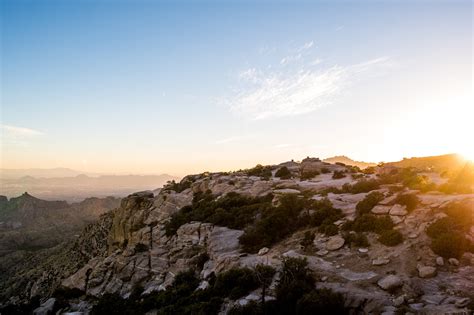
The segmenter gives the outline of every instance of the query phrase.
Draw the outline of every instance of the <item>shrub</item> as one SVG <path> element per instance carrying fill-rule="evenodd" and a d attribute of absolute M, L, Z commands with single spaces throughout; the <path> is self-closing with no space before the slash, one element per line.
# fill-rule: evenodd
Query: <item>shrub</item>
<path fill-rule="evenodd" d="M 345 173 L 343 172 L 345 171 L 336 171 L 338 170 L 334 171 L 333 175 L 332 176 L 333 179 L 340 179 L 346 177 Z"/>
<path fill-rule="evenodd" d="M 244 196 L 234 192 L 231 192 L 224 196 L 216 200 L 210 192 L 204 193 L 195 193 L 192 204 L 181 209 L 171 217 L 170 221 L 165 224 L 166 235 L 170 236 L 174 235 L 179 227 L 184 224 L 193 221 L 209 222 L 217 225 L 224 226 L 235 229 L 241 229 L 253 222 L 256 215 L 264 211 L 265 209 L 272 208 L 271 202 L 273 198 L 272 194 L 262 197 L 255 197 L 255 198 Z"/>
<path fill-rule="evenodd" d="M 323 174 L 327 174 L 332 172 L 328 169 L 329 168 L 324 167 L 322 168 L 321 169 L 321 173 Z"/>
<path fill-rule="evenodd" d="M 149 250 L 147 249 L 149 249 L 147 245 L 142 243 L 137 243 L 135 246 L 135 252 L 145 252 Z"/>
<path fill-rule="evenodd" d="M 302 240 L 300 243 L 302 246 L 307 247 L 312 245 L 314 240 L 315 234 L 315 233 L 310 231 L 306 231 Z"/>
<path fill-rule="evenodd" d="M 362 247 L 367 247 L 371 246 L 365 234 L 361 233 L 356 233 L 353 232 L 349 233 L 344 233 L 343 236 L 344 240 L 345 238 L 345 242 L 351 246 Z"/>
<path fill-rule="evenodd" d="M 291 172 L 289 170 L 286 166 L 284 166 L 277 170 L 276 174 L 275 172 L 275 177 L 278 177 L 282 179 L 290 179 L 292 176 Z"/>
<path fill-rule="evenodd" d="M 448 217 L 444 217 L 444 218 L 439 219 L 427 227 L 426 231 L 427 235 L 432 238 L 436 238 L 441 235 L 450 233 L 457 230 L 457 226 L 455 222 L 452 218 Z"/>
<path fill-rule="evenodd" d="M 346 223 L 345 229 L 351 229 L 357 232 L 375 232 L 380 233 L 387 230 L 391 230 L 394 226 L 393 222 L 389 216 L 383 216 L 379 217 L 369 214 L 365 214 L 357 218 L 350 223 Z"/>
<path fill-rule="evenodd" d="M 429 226 L 426 230 L 427 235 L 432 238 L 431 249 L 437 254 L 444 257 L 449 258 L 451 257 L 458 258 L 466 251 L 472 251 L 471 246 L 464 235 L 470 227 L 471 217 L 471 210 L 467 204 L 462 205 L 455 203 L 449 205 L 444 209 L 448 216 L 437 220 Z"/>
<path fill-rule="evenodd" d="M 443 210 L 458 226 L 462 230 L 467 231 L 473 223 L 472 210 L 472 204 L 469 202 L 452 202 L 446 206 Z"/>
<path fill-rule="evenodd" d="M 272 170 L 270 166 L 263 166 L 259 164 L 254 167 L 254 168 L 246 170 L 246 174 L 249 176 L 257 176 L 265 180 L 268 180 L 272 175 Z"/>
<path fill-rule="evenodd" d="M 320 172 L 316 171 L 312 171 L 308 172 L 302 172 L 301 175 L 300 179 L 303 180 L 308 180 L 313 178 L 317 176 L 318 175 L 320 175 Z"/>
<path fill-rule="evenodd" d="M 280 277 L 276 289 L 276 296 L 281 313 L 286 314 L 290 314 L 294 312 L 298 300 L 305 294 L 311 292 L 314 287 L 314 281 L 310 271 L 307 267 L 308 263 L 306 259 L 296 258 L 285 258 L 283 261 L 283 267 L 280 273 Z"/>
<path fill-rule="evenodd" d="M 215 294 L 224 297 L 228 297 L 231 299 L 236 299 L 241 297 L 254 289 L 258 288 L 259 284 L 254 271 L 248 268 L 234 268 L 222 273 L 217 276 L 214 286 Z"/>
<path fill-rule="evenodd" d="M 329 289 L 324 288 L 322 289 L 313 290 L 306 294 L 300 299 L 298 301 L 296 307 L 296 314 L 301 315 L 324 314 L 341 314 L 339 315 L 349 314 L 349 312 L 344 306 L 344 296 L 340 293 L 336 293 Z"/>
<path fill-rule="evenodd" d="M 431 247 L 434 253 L 443 257 L 448 258 L 459 258 L 467 249 L 467 241 L 465 237 L 460 233 L 451 231 L 453 232 L 448 233 L 444 233 L 438 236 L 432 240 Z"/>
<path fill-rule="evenodd" d="M 164 189 L 167 190 L 172 190 L 178 193 L 180 193 L 185 190 L 191 187 L 192 181 L 191 181 L 188 179 L 183 179 L 182 181 L 178 183 L 174 180 L 168 182 Z"/>
<path fill-rule="evenodd" d="M 239 239 L 240 243 L 243 247 L 244 251 L 251 252 L 255 252 L 264 246 L 268 247 L 281 240 L 295 231 L 300 227 L 308 223 L 301 220 L 299 215 L 308 205 L 308 201 L 297 196 L 293 195 L 285 195 L 280 198 L 280 205 L 270 210 L 261 212 L 261 218 L 252 225 L 247 228 L 244 233 Z"/>
<path fill-rule="evenodd" d="M 379 242 L 387 246 L 395 246 L 403 242 L 403 235 L 397 230 L 388 230 L 381 232 L 381 233 L 378 239 Z"/>
<path fill-rule="evenodd" d="M 384 199 L 384 197 L 383 193 L 376 191 L 368 194 L 364 199 L 357 203 L 356 208 L 356 212 L 358 216 L 368 213 L 382 200 Z"/>
<path fill-rule="evenodd" d="M 380 185 L 379 181 L 375 179 L 362 179 L 355 183 L 355 184 L 351 185 L 347 183 L 343 185 L 342 190 L 342 192 L 355 194 L 369 192 L 373 190 L 379 189 Z"/>
<path fill-rule="evenodd" d="M 398 204 L 406 206 L 407 211 L 411 212 L 411 211 L 415 209 L 419 203 L 419 198 L 414 193 L 410 193 L 408 194 L 402 194 L 398 195 L 394 202 Z"/>
<path fill-rule="evenodd" d="M 321 200 L 313 200 L 311 207 L 315 212 L 309 217 L 309 224 L 312 226 L 319 226 L 325 222 L 326 224 L 332 223 L 338 220 L 343 217 L 342 210 L 334 208 L 331 202 L 327 197 Z"/>
<path fill-rule="evenodd" d="M 339 232 L 339 227 L 332 223 L 328 223 L 326 224 L 322 224 L 318 229 L 319 232 L 325 234 L 326 236 L 330 236 L 337 235 Z"/>

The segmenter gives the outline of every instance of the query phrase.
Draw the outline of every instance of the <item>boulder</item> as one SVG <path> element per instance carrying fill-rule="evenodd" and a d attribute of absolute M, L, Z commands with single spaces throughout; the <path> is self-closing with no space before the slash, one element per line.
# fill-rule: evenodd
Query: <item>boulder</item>
<path fill-rule="evenodd" d="M 330 237 L 326 244 L 326 249 L 332 251 L 337 250 L 343 247 L 345 242 L 344 238 L 343 238 L 340 236 L 332 236 L 334 237 Z"/>
<path fill-rule="evenodd" d="M 417 268 L 419 275 L 420 278 L 430 278 L 436 276 L 437 272 L 436 267 L 419 265 Z"/>
<path fill-rule="evenodd" d="M 455 258 L 449 258 L 448 260 L 449 264 L 455 266 L 459 266 L 459 260 Z"/>
<path fill-rule="evenodd" d="M 405 296 L 403 295 L 401 295 L 393 299 L 393 305 L 397 307 L 398 307 L 404 304 L 405 302 Z"/>
<path fill-rule="evenodd" d="M 383 205 L 378 205 L 373 208 L 372 208 L 371 212 L 375 214 L 388 214 L 391 208 L 393 207 L 389 206 Z"/>
<path fill-rule="evenodd" d="M 318 251 L 317 250 L 316 255 L 320 256 L 324 256 L 328 254 L 329 252 L 329 251 L 325 249 L 322 249 Z"/>
<path fill-rule="evenodd" d="M 399 277 L 395 275 L 389 275 L 381 279 L 377 282 L 378 286 L 384 290 L 392 290 L 400 287 L 403 286 L 403 282 L 400 277 Z"/>
<path fill-rule="evenodd" d="M 400 204 L 396 204 L 389 210 L 390 215 L 395 216 L 404 216 L 408 214 L 408 211 L 406 210 L 406 206 L 398 205 Z"/>
<path fill-rule="evenodd" d="M 267 254 L 269 252 L 269 248 L 265 247 L 261 248 L 258 252 L 258 255 L 262 256 L 263 255 Z"/>
<path fill-rule="evenodd" d="M 385 265 L 389 263 L 391 261 L 387 258 L 379 257 L 373 260 L 372 261 L 372 265 L 377 266 Z"/>
<path fill-rule="evenodd" d="M 55 298 L 51 298 L 47 300 L 37 308 L 33 311 L 33 315 L 48 315 L 53 314 L 53 310 L 56 303 L 56 299 Z"/>
<path fill-rule="evenodd" d="M 439 266 L 444 266 L 444 261 L 443 257 L 439 256 L 436 258 L 436 264 Z"/>

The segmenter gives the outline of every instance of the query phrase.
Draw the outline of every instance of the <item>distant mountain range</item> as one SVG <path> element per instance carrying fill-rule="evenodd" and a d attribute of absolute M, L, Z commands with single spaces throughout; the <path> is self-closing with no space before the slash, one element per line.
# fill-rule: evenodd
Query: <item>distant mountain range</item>
<path fill-rule="evenodd" d="M 357 161 L 355 161 L 346 156 L 342 155 L 343 156 L 336 156 L 324 159 L 323 161 L 329 163 L 333 164 L 338 163 L 342 163 L 348 165 L 356 166 L 362 169 L 364 169 L 368 167 L 375 166 L 378 164 L 376 163 Z"/>
<path fill-rule="evenodd" d="M 179 178 L 168 174 L 154 175 L 112 175 L 84 174 L 70 169 L 61 168 L 57 169 L 38 169 L 8 170 L 2 169 L 0 179 L 0 195 L 11 197 L 27 192 L 46 200 L 65 200 L 71 202 L 77 202 L 89 197 L 104 197 L 108 196 L 123 197 L 134 192 L 144 190 L 153 190 L 162 187 L 167 181 L 178 180 Z"/>
<path fill-rule="evenodd" d="M 17 179 L 23 177 L 47 178 L 68 177 L 72 177 L 77 176 L 83 174 L 92 176 L 101 174 L 97 174 L 79 171 L 67 168 L 51 168 L 47 169 L 37 168 L 30 168 L 28 169 L 0 169 L 0 178 L 5 179 Z"/>

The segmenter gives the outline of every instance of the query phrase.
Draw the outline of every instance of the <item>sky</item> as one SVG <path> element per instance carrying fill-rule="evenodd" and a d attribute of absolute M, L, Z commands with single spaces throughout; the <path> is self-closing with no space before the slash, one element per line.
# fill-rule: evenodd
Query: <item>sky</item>
<path fill-rule="evenodd" d="M 225 171 L 313 156 L 324 158 L 336 155 L 346 155 L 354 159 L 374 162 L 398 160 L 404 157 L 433 155 L 456 152 L 474 159 L 473 94 L 473 10 L 471 1 L 119 1 L 108 0 L 43 1 L 3 0 L 0 5 L 1 33 L 1 168 L 40 168 L 67 167 L 87 172 L 185 175 L 205 171 Z"/>

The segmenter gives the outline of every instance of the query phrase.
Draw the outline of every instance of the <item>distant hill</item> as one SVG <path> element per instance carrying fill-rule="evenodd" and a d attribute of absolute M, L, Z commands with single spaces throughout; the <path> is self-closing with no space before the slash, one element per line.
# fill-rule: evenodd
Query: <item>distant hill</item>
<path fill-rule="evenodd" d="M 0 257 L 5 254 L 21 249 L 34 250 L 55 246 L 61 242 L 73 239 L 75 234 L 79 233 L 86 224 L 93 222 L 98 219 L 100 215 L 108 211 L 119 207 L 121 199 L 112 197 L 102 198 L 89 198 L 79 203 L 68 204 L 66 201 L 51 201 L 43 200 L 33 196 L 28 193 L 24 193 L 20 196 L 8 200 L 5 196 L 0 196 Z"/>
<path fill-rule="evenodd" d="M 327 158 L 322 161 L 333 164 L 338 163 L 343 163 L 347 165 L 357 166 L 358 167 L 362 169 L 369 167 L 378 165 L 376 163 L 357 161 L 355 161 L 346 156 L 335 156 L 333 157 Z"/>
<path fill-rule="evenodd" d="M 38 178 L 30 176 L 26 176 L 18 178 L 0 178 L 0 195 L 11 197 L 19 195 L 26 191 L 40 198 L 48 200 L 66 200 L 70 202 L 74 202 L 81 201 L 89 197 L 104 197 L 108 196 L 123 197 L 133 192 L 145 190 L 153 190 L 162 187 L 167 181 L 178 180 L 178 177 L 165 174 L 159 175 L 106 175 L 94 177 L 82 174 L 71 177 Z"/>
<path fill-rule="evenodd" d="M 52 168 L 48 169 L 36 168 L 32 168 L 30 169 L 0 169 L 0 178 L 9 179 L 18 179 L 24 177 L 44 178 L 67 177 L 72 177 L 85 173 L 83 172 L 67 168 Z M 86 173 L 89 175 L 95 175 L 92 173 Z"/>
<path fill-rule="evenodd" d="M 457 170 L 463 168 L 466 164 L 466 160 L 457 154 L 448 154 L 444 155 L 424 157 L 420 157 L 404 158 L 402 161 L 385 163 L 385 165 L 399 167 L 404 168 L 409 167 L 413 167 L 422 170 L 431 170 L 439 172 L 447 171 L 452 170 Z"/>

